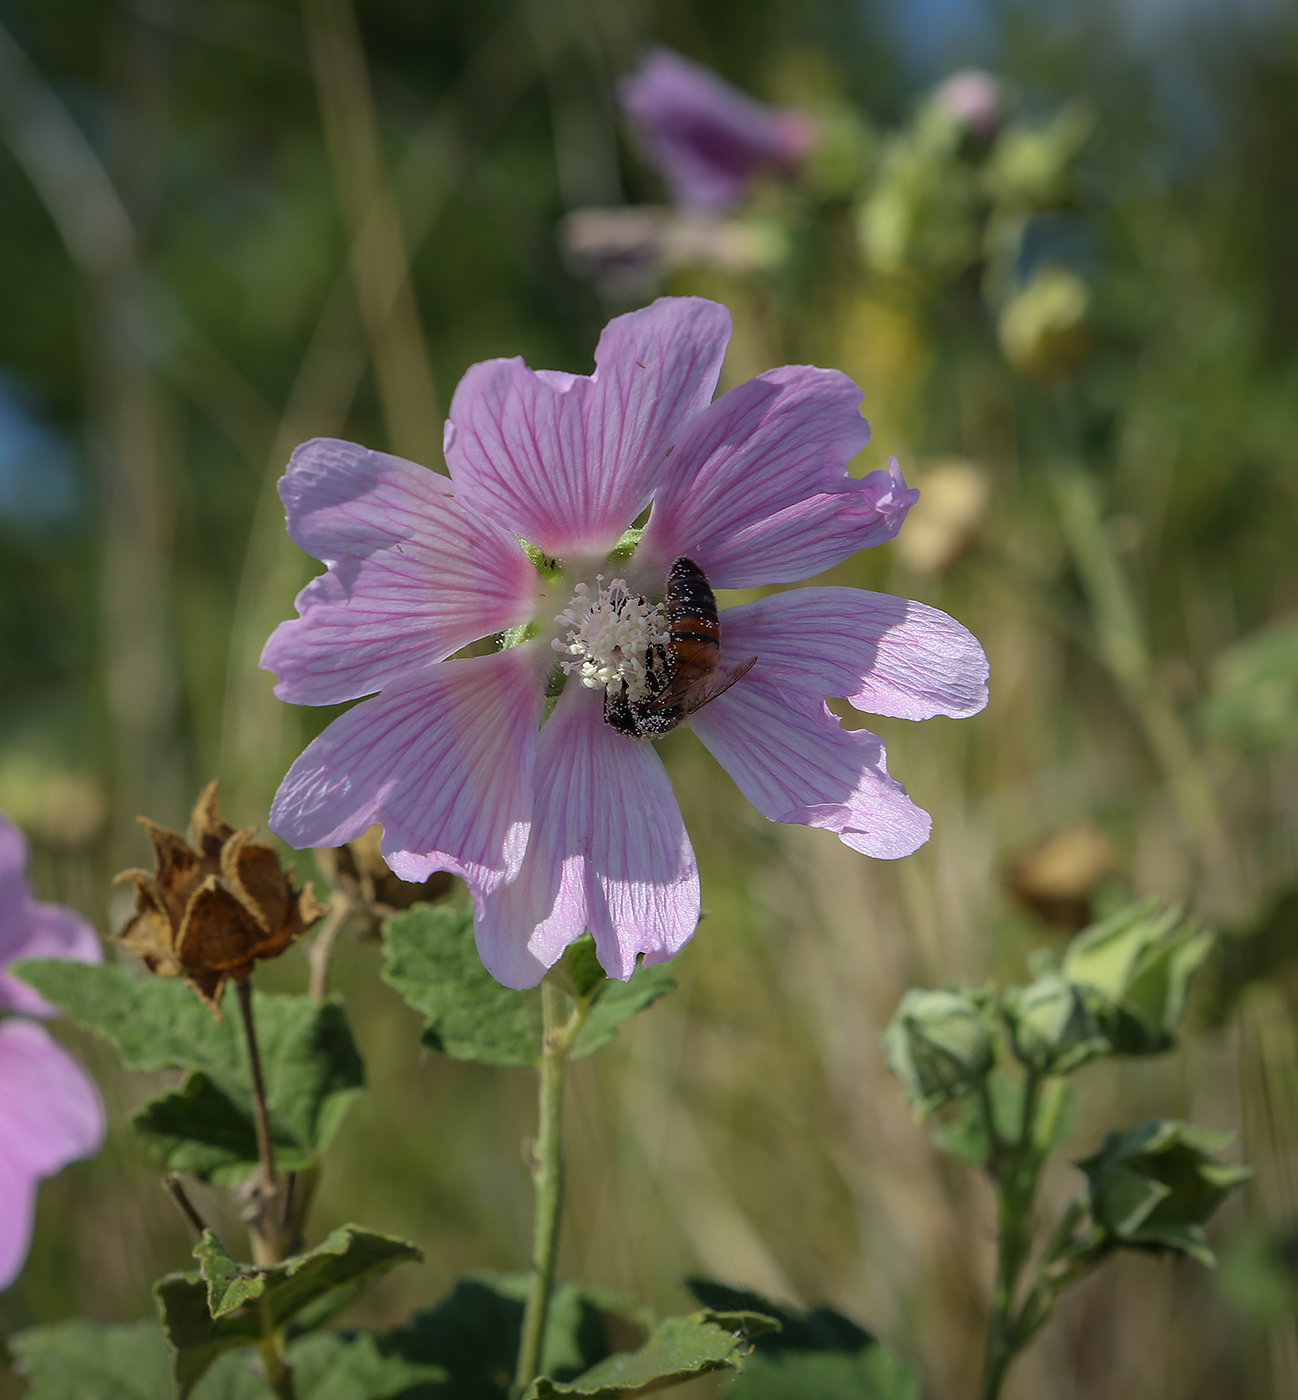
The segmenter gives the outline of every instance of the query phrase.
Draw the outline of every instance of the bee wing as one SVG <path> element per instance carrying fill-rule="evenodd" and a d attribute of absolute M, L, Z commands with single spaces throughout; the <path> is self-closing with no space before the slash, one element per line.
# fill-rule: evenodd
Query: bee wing
<path fill-rule="evenodd" d="M 686 716 L 691 715 L 720 696 L 750 671 L 758 659 L 754 656 L 716 675 L 686 700 L 683 706 Z"/>

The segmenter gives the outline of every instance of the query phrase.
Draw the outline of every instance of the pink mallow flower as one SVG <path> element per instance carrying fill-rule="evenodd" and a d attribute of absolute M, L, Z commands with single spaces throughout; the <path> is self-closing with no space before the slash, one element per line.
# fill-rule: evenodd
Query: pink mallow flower
<path fill-rule="evenodd" d="M 3 968 L 25 958 L 66 958 L 84 962 L 100 962 L 102 949 L 93 928 L 70 908 L 34 900 L 26 879 L 27 845 L 21 833 L 0 816 L 0 1013 L 18 1013 L 0 1018 L 0 1290 L 15 1280 L 26 1258 L 30 1242 L 38 1183 L 70 1162 L 94 1154 L 102 1143 L 105 1127 L 102 1104 L 94 1084 L 79 1063 L 30 1017 L 47 1017 L 57 1013 L 34 992 Z"/>
<path fill-rule="evenodd" d="M 617 88 L 619 103 L 639 132 L 650 156 L 664 177 L 676 205 L 695 212 L 714 215 L 727 213 L 745 200 L 754 177 L 762 171 L 792 172 L 805 160 L 815 142 L 816 124 L 802 112 L 765 106 L 732 86 L 711 71 L 663 47 L 649 50 L 637 72 L 622 79 Z"/>
<path fill-rule="evenodd" d="M 335 720 L 294 763 L 275 798 L 269 826 L 293 847 L 336 846 L 382 822 L 382 853 L 399 877 L 421 881 L 440 868 L 463 876 L 474 896 L 478 950 L 494 977 L 512 987 L 533 986 L 585 928 L 593 934 L 602 966 L 614 978 L 671 957 L 693 934 L 701 905 L 696 863 L 668 776 L 651 739 L 630 737 L 606 720 L 605 702 L 646 700 L 646 662 L 668 633 L 662 602 L 673 563 L 690 559 L 715 589 L 798 582 L 894 535 L 915 498 L 896 466 L 852 480 L 845 466 L 869 438 L 858 388 L 840 372 L 797 366 L 771 370 L 711 401 L 731 329 L 726 308 L 699 298 L 667 298 L 611 321 L 600 337 L 592 376 L 530 369 L 517 357 L 473 365 L 456 388 L 444 439 L 450 477 L 349 443 L 320 439 L 298 448 L 280 485 L 292 538 L 328 566 L 297 598 L 299 617 L 279 625 L 262 654 L 284 701 L 323 705 L 374 695 Z M 969 631 L 933 607 L 846 587 L 793 589 L 720 612 L 720 678 L 753 665 L 688 723 L 763 816 L 827 829 L 867 856 L 903 857 L 928 839 L 930 820 L 886 772 L 883 742 L 863 729 L 844 729 L 824 701 L 835 695 L 868 712 L 914 719 L 970 715 L 985 705 L 986 658 Z M 471 642 L 499 635 L 494 653 L 456 657 Z M 627 528 L 651 507 L 642 535 Z"/>

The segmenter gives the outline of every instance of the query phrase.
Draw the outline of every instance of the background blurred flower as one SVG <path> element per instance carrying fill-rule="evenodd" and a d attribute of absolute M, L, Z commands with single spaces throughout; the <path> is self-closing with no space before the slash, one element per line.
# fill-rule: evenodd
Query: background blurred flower
<path fill-rule="evenodd" d="M 0 1290 L 12 1283 L 23 1265 L 30 1242 L 37 1184 L 72 1161 L 93 1154 L 101 1143 L 105 1126 L 102 1106 L 96 1088 L 80 1064 L 34 1021 L 12 1017 L 0 1021 Z M 102 956 L 99 940 L 90 925 L 69 908 L 33 900 L 26 878 L 27 848 L 24 836 L 0 816 L 0 1010 L 34 1017 L 55 1014 L 40 997 L 4 970 L 10 963 L 29 958 L 68 958 L 84 962 L 99 962 Z"/>
<path fill-rule="evenodd" d="M 810 152 L 816 136 L 815 122 L 802 113 L 765 106 L 733 87 L 709 70 L 665 48 L 655 48 L 648 53 L 637 71 L 619 82 L 619 103 L 641 133 L 649 156 L 661 171 L 676 204 L 706 214 L 722 214 L 742 203 L 755 176 L 764 171 L 793 171 Z"/>
<path fill-rule="evenodd" d="M 1003 113 L 1003 94 L 1000 83 L 992 74 L 980 69 L 965 69 L 951 75 L 934 92 L 932 101 L 935 106 L 954 118 L 960 125 L 981 139 L 987 139 L 994 135 L 999 127 Z"/>
<path fill-rule="evenodd" d="M 662 299 L 605 327 L 591 377 L 528 369 L 519 358 L 474 365 L 456 389 L 445 437 L 451 479 L 344 442 L 318 441 L 299 448 L 281 485 L 292 538 L 329 566 L 298 598 L 299 619 L 281 624 L 264 649 L 282 700 L 323 705 L 381 692 L 338 719 L 295 762 L 275 798 L 270 827 L 292 846 L 340 845 L 380 821 L 383 857 L 401 878 L 420 881 L 439 868 L 461 874 L 474 894 L 478 947 L 489 970 L 506 985 L 533 985 L 587 927 L 610 976 L 671 957 L 691 936 L 700 913 L 697 868 L 670 782 L 654 746 L 605 722 L 605 696 L 642 699 L 645 658 L 663 621 L 657 606 L 674 561 L 688 556 L 717 589 L 802 581 L 895 534 L 914 499 L 895 464 L 854 481 L 845 466 L 868 439 L 857 387 L 841 373 L 802 366 L 771 370 L 711 402 L 731 328 L 725 308 L 698 298 Z M 699 738 L 766 818 L 832 830 L 852 849 L 885 859 L 909 854 L 927 839 L 931 822 L 887 773 L 883 742 L 863 729 L 844 730 L 824 702 L 833 694 L 868 712 L 913 719 L 973 714 L 985 704 L 986 661 L 976 639 L 943 612 L 903 600 L 846 588 L 801 589 L 724 611 L 721 623 L 721 667 L 756 659 L 751 671 L 691 720 Z M 469 641 L 520 627 L 522 642 L 487 656 L 447 660 Z M 542 727 L 547 684 L 559 680 L 556 649 L 572 676 Z M 654 509 L 632 553 L 610 554 L 649 503 Z"/>

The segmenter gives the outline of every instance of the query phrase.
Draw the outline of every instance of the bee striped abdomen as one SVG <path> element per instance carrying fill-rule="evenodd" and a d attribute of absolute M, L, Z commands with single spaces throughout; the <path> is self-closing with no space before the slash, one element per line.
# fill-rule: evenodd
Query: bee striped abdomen
<path fill-rule="evenodd" d="M 669 573 L 666 597 L 669 633 L 668 653 L 670 679 L 663 695 L 682 696 L 717 669 L 720 653 L 720 629 L 715 597 L 703 571 L 692 560 L 683 557 L 676 560 Z"/>

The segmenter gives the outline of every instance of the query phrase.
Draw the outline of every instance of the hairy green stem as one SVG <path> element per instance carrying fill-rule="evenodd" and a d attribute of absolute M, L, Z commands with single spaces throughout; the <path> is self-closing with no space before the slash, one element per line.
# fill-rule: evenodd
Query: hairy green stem
<path fill-rule="evenodd" d="M 555 1276 L 564 1190 L 564 1166 L 562 1146 L 562 1125 L 565 1070 L 570 1053 L 591 1004 L 591 998 L 579 998 L 569 1014 L 568 999 L 560 987 L 548 980 L 542 983 L 543 1041 L 539 1066 L 538 1135 L 532 1147 L 532 1167 L 535 1190 L 535 1204 L 531 1284 L 525 1308 L 516 1373 L 511 1393 L 515 1400 L 519 1400 L 540 1372 L 541 1358 Z"/>
<path fill-rule="evenodd" d="M 269 1295 L 263 1295 L 260 1306 L 263 1334 L 258 1346 L 263 1362 L 268 1384 L 278 1400 L 296 1400 L 292 1364 L 284 1353 L 282 1345 L 282 1332 L 275 1329 L 271 1320 Z"/>
<path fill-rule="evenodd" d="M 1031 1249 L 1032 1216 L 1041 1161 L 1034 1144 L 1037 1111 L 1041 1083 L 1039 1075 L 1029 1069 L 1024 1082 L 1021 1117 L 1016 1138 L 997 1147 L 997 1134 L 989 1094 L 984 1098 L 983 1107 L 993 1151 L 990 1166 L 995 1191 L 998 1220 L 997 1270 L 979 1393 L 980 1400 L 997 1400 L 1012 1361 L 1024 1345 L 1015 1305 L 1021 1275 Z"/>

